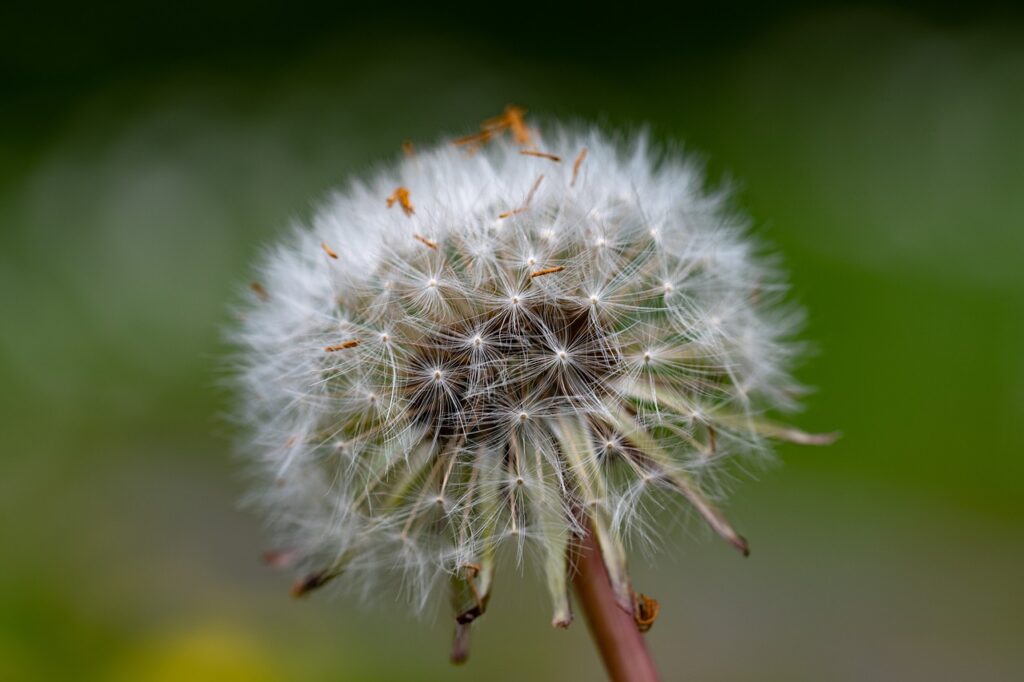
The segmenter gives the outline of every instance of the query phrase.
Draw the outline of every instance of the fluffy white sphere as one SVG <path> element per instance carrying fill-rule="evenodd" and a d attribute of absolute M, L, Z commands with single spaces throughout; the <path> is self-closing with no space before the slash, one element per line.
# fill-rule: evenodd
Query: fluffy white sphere
<path fill-rule="evenodd" d="M 556 130 L 543 138 L 528 132 L 508 140 L 497 129 L 472 150 L 448 143 L 411 157 L 335 195 L 268 255 L 234 336 L 247 455 L 257 463 L 262 483 L 254 497 L 268 511 L 282 546 L 303 570 L 299 593 L 344 574 L 344 584 L 368 591 L 396 572 L 416 603 L 424 603 L 438 579 L 449 579 L 460 623 L 478 617 L 487 603 L 496 553 L 504 545 L 541 566 L 553 599 L 556 625 L 568 624 L 567 550 L 591 523 L 618 595 L 625 605 L 633 598 L 625 568 L 624 541 L 657 532 L 651 504 L 673 496 L 693 507 L 717 532 L 746 552 L 746 545 L 709 502 L 718 465 L 735 453 L 762 452 L 763 436 L 815 442 L 816 438 L 762 421 L 763 410 L 791 407 L 796 388 L 785 370 L 795 347 L 786 342 L 797 317 L 778 301 L 782 288 L 720 193 L 706 193 L 700 169 L 685 160 L 652 152 L 644 138 L 615 141 L 597 131 Z"/>

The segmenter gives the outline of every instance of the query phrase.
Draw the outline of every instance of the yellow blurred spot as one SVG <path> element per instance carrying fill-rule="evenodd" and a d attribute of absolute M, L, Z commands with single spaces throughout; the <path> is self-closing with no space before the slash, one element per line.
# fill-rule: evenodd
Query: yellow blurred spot
<path fill-rule="evenodd" d="M 111 679 L 120 682 L 240 682 L 270 682 L 286 679 L 255 637 L 230 626 L 206 626 L 194 630 L 169 634 L 165 637 L 143 642 L 116 666 Z"/>

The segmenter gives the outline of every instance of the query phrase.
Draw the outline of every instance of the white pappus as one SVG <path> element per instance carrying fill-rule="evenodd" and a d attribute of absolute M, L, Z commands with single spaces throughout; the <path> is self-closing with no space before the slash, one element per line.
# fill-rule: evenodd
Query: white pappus
<path fill-rule="evenodd" d="M 800 312 L 782 302 L 784 286 L 721 193 L 707 193 L 699 167 L 675 155 L 655 153 L 643 136 L 615 140 L 596 130 L 555 129 L 542 136 L 508 113 L 473 136 L 413 155 L 335 195 L 266 255 L 232 336 L 244 456 L 256 465 L 258 483 L 252 499 L 268 513 L 282 551 L 298 569 L 297 595 L 332 580 L 368 594 L 395 577 L 419 607 L 442 581 L 448 585 L 458 623 L 468 623 L 485 611 L 500 548 L 540 568 L 553 601 L 555 626 L 571 622 L 568 589 L 572 545 L 588 528 L 597 539 L 617 596 L 626 607 L 635 600 L 626 569 L 626 543 L 657 536 L 657 508 L 674 497 L 693 509 L 720 535 L 746 553 L 746 543 L 713 506 L 720 464 L 737 454 L 765 455 L 770 438 L 817 444 L 829 441 L 764 420 L 766 410 L 794 408 L 799 389 L 788 374 Z"/>

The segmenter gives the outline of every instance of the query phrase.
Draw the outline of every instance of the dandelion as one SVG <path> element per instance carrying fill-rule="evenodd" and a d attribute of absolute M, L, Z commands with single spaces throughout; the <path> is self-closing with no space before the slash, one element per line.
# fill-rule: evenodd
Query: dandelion
<path fill-rule="evenodd" d="M 831 440 L 767 421 L 765 412 L 793 409 L 800 390 L 786 371 L 799 348 L 790 340 L 800 317 L 785 302 L 780 275 L 760 253 L 722 193 L 706 193 L 698 168 L 682 159 L 656 154 L 643 137 L 618 142 L 597 131 L 541 133 L 525 126 L 520 109 L 511 108 L 468 138 L 408 155 L 388 170 L 335 196 L 265 258 L 234 337 L 246 446 L 260 482 L 252 498 L 266 510 L 276 533 L 275 565 L 284 557 L 297 569 L 296 595 L 333 582 L 373 597 L 397 588 L 419 609 L 446 589 L 457 627 L 453 660 L 465 659 L 470 625 L 486 612 L 500 554 L 539 567 L 550 596 L 553 625 L 566 628 L 572 620 L 569 591 L 573 583 L 612 675 L 635 680 L 653 673 L 639 634 L 652 626 L 659 603 L 633 590 L 627 568 L 627 545 L 655 546 L 666 512 L 686 507 L 744 554 L 748 545 L 716 508 L 724 466 L 738 456 L 763 460 L 773 439 L 815 444 Z M 634 633 L 615 634 L 624 618 Z"/>

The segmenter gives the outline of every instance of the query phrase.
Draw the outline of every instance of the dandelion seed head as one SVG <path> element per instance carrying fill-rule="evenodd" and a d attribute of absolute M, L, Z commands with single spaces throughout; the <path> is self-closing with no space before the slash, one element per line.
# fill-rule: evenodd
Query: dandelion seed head
<path fill-rule="evenodd" d="M 543 137 L 514 118 L 515 135 L 492 135 L 471 152 L 450 143 L 427 149 L 336 195 L 267 255 L 258 272 L 263 295 L 251 290 L 243 321 L 234 329 L 240 421 L 245 425 L 246 451 L 260 475 L 253 497 L 266 511 L 281 543 L 320 584 L 334 578 L 367 595 L 383 580 L 396 579 L 417 607 L 443 582 L 462 584 L 466 595 L 486 594 L 498 548 L 507 542 L 522 561 L 539 561 L 561 623 L 566 609 L 567 551 L 589 519 L 607 543 L 602 550 L 618 595 L 631 598 L 623 547 L 629 542 L 656 543 L 658 502 L 669 492 L 735 545 L 737 537 L 709 500 L 718 493 L 716 470 L 738 455 L 763 459 L 768 439 L 794 433 L 763 421 L 764 411 L 791 408 L 799 389 L 787 372 L 800 347 L 789 341 L 800 318 L 783 301 L 779 273 L 763 258 L 721 192 L 706 192 L 698 168 L 683 158 L 652 151 L 645 137 L 617 141 L 597 131 L 556 130 Z M 524 138 L 558 159 L 577 159 L 576 164 L 519 154 Z M 385 203 L 397 186 L 416 211 L 389 210 Z M 470 590 L 465 565 L 477 566 Z M 330 244 L 336 257 L 325 258 L 321 244 Z"/>

